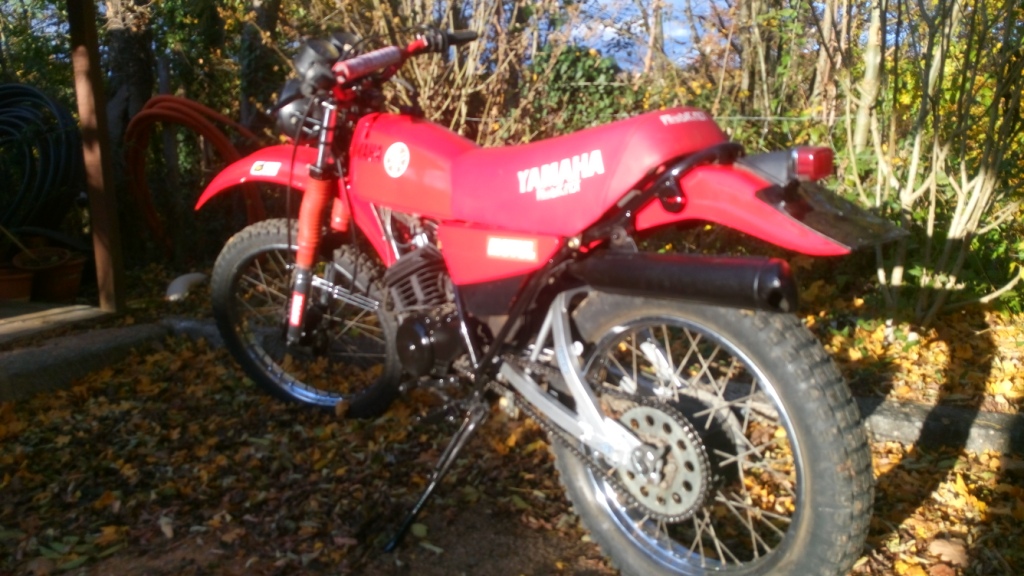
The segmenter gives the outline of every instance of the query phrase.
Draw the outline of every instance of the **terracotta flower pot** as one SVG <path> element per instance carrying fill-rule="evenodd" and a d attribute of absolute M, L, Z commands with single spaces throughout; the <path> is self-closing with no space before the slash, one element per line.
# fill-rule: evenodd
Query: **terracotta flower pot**
<path fill-rule="evenodd" d="M 54 247 L 43 247 L 41 248 L 34 248 L 20 253 L 14 256 L 13 261 L 14 266 L 21 269 L 35 271 L 42 270 L 60 265 L 66 261 L 71 257 L 71 253 L 66 249 Z"/>
<path fill-rule="evenodd" d="M 55 266 L 36 272 L 33 284 L 32 295 L 32 300 L 51 302 L 66 302 L 74 300 L 78 293 L 81 282 L 84 265 L 89 258 L 80 254 L 73 254 L 65 261 Z"/>
<path fill-rule="evenodd" d="M 13 258 L 13 264 L 17 268 L 34 275 L 31 291 L 32 301 L 65 302 L 73 300 L 77 295 L 81 281 L 82 273 L 87 257 L 79 254 L 73 254 L 66 249 L 53 247 L 43 247 L 20 253 Z"/>
<path fill-rule="evenodd" d="M 0 266 L 0 301 L 17 302 L 25 302 L 29 300 L 32 292 L 33 280 L 33 272 L 10 267 Z"/>

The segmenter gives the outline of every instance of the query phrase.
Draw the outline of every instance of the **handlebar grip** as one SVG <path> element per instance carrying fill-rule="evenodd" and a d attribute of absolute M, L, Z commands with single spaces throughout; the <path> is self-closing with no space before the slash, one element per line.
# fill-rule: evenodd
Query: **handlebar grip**
<path fill-rule="evenodd" d="M 451 31 L 447 33 L 448 44 L 451 46 L 456 46 L 472 42 L 478 38 L 478 33 L 473 30 L 462 30 L 458 31 Z"/>
<path fill-rule="evenodd" d="M 356 79 L 385 68 L 392 65 L 401 63 L 404 57 L 401 49 L 393 46 L 389 46 L 343 61 L 336 63 L 333 68 L 334 73 L 344 82 Z"/>

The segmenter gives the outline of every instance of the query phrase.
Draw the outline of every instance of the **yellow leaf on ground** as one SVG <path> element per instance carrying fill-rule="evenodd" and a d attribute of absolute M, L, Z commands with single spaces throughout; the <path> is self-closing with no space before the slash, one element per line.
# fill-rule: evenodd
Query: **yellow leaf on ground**
<path fill-rule="evenodd" d="M 1009 379 L 1005 379 L 991 384 L 988 387 L 991 392 L 995 394 L 1002 394 L 1007 395 L 1013 391 L 1013 384 Z"/>
<path fill-rule="evenodd" d="M 121 539 L 122 535 L 125 530 L 125 526 L 110 525 L 101 527 L 101 532 L 94 542 L 96 545 L 103 546 L 107 546 Z"/>
<path fill-rule="evenodd" d="M 927 576 L 921 567 L 915 564 L 912 564 L 901 559 L 897 559 L 894 564 L 895 572 L 901 576 Z"/>
<path fill-rule="evenodd" d="M 963 496 L 967 496 L 971 494 L 963 478 L 962 474 L 958 473 L 957 472 L 956 477 L 955 486 L 957 493 Z"/>

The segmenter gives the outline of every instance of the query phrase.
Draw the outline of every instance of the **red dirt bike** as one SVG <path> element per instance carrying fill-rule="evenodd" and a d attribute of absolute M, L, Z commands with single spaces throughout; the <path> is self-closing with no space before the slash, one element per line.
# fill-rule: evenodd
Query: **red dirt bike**
<path fill-rule="evenodd" d="M 690 107 L 662 110 L 530 144 L 485 149 L 413 112 L 383 113 L 382 86 L 408 58 L 472 41 L 476 33 L 427 30 L 405 47 L 392 46 L 348 58 L 329 40 L 309 40 L 295 61 L 301 77 L 280 114 L 297 143 L 267 147 L 225 168 L 205 190 L 197 206 L 239 184 L 267 181 L 302 192 L 297 224 L 283 218 L 253 224 L 230 239 L 217 259 L 212 282 L 214 314 L 227 346 L 252 379 L 277 396 L 362 417 L 380 413 L 407 385 L 466 388 L 458 406 L 464 418 L 425 491 L 388 547 L 394 549 L 496 397 L 509 412 L 526 414 L 547 431 L 565 490 L 586 527 L 614 563 L 627 574 L 840 574 L 849 569 L 861 550 L 872 504 L 872 474 L 867 436 L 847 386 L 820 345 L 794 314 L 798 293 L 785 260 L 640 252 L 634 238 L 659 226 L 715 222 L 801 254 L 831 256 L 892 238 L 895 228 L 814 183 L 833 171 L 831 149 L 805 147 L 748 156 L 704 112 Z"/>

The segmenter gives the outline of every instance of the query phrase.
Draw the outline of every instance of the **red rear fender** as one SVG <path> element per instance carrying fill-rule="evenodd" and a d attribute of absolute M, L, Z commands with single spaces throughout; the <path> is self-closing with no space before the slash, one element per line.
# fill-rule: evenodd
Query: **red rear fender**
<path fill-rule="evenodd" d="M 304 191 L 308 172 L 308 165 L 316 160 L 316 149 L 307 147 L 296 147 L 289 145 L 277 145 L 261 149 L 231 164 L 221 171 L 208 185 L 198 200 L 194 209 L 198 210 L 210 199 L 224 191 L 239 185 L 250 182 L 265 182 L 289 186 L 300 191 Z"/>
<path fill-rule="evenodd" d="M 849 247 L 815 230 L 757 197 L 756 193 L 772 185 L 754 174 L 730 166 L 720 165 L 706 165 L 695 168 L 683 176 L 680 183 L 686 203 L 679 213 L 668 212 L 659 201 L 651 202 L 637 213 L 636 222 L 637 231 L 672 223 L 687 221 L 706 221 L 724 225 L 786 249 L 805 254 L 819 256 L 845 255 L 851 251 Z"/>

